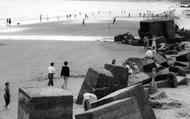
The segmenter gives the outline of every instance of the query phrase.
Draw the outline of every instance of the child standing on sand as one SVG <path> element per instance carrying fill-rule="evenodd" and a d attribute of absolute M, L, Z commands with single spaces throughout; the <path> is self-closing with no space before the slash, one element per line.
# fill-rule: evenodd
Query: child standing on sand
<path fill-rule="evenodd" d="M 68 63 L 66 60 L 64 63 L 64 67 L 63 65 L 61 72 L 61 77 L 65 78 L 64 79 L 64 84 L 62 86 L 63 89 L 66 89 L 68 81 L 68 77 L 70 76 L 70 70 L 68 66 L 67 67 Z"/>
<path fill-rule="evenodd" d="M 48 82 L 48 86 L 54 86 L 53 80 L 55 72 L 54 63 L 53 62 L 49 64 L 51 65 L 48 67 L 48 77 L 49 81 Z"/>
<path fill-rule="evenodd" d="M 9 87 L 9 82 L 6 82 L 5 85 L 4 92 L 5 90 L 4 94 L 5 106 L 6 110 L 7 109 L 9 104 L 10 104 L 10 96 L 11 98 Z"/>

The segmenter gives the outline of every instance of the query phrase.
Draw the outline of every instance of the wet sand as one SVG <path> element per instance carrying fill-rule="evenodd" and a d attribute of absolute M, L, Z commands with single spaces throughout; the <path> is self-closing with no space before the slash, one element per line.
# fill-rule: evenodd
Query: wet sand
<path fill-rule="evenodd" d="M 135 36 L 138 36 L 139 21 L 130 21 L 126 20 L 126 21 L 121 20 L 117 20 L 116 23 L 117 24 L 112 24 L 112 20 L 105 20 L 107 21 L 102 21 L 96 22 L 94 23 L 90 21 L 86 21 L 86 25 L 85 26 L 81 26 L 82 20 L 80 24 L 80 21 L 67 21 L 51 22 L 47 22 L 35 24 L 25 25 L 15 26 L 11 26 L 0 30 L 0 36 L 13 36 L 15 35 L 20 36 L 18 35 L 27 36 L 45 36 L 49 35 L 60 36 L 114 36 L 123 33 L 129 32 Z"/>

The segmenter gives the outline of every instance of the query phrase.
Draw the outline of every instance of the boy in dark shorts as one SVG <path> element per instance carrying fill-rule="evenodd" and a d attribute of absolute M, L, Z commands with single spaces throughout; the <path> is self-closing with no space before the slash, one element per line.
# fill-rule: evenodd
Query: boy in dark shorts
<path fill-rule="evenodd" d="M 64 67 L 63 65 L 61 72 L 61 77 L 65 78 L 64 79 L 64 84 L 62 86 L 63 89 L 66 89 L 68 81 L 68 77 L 70 77 L 70 70 L 68 66 L 67 67 L 68 63 L 66 60 L 64 63 Z"/>

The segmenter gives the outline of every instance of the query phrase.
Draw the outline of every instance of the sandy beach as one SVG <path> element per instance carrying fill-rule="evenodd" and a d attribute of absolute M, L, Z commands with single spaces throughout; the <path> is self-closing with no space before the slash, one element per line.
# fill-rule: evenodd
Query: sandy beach
<path fill-rule="evenodd" d="M 121 65 L 128 57 L 143 57 L 145 53 L 142 47 L 120 44 L 112 42 L 114 36 L 120 34 L 128 32 L 138 38 L 139 20 L 132 19 L 125 20 L 117 20 L 116 24 L 112 24 L 112 19 L 101 20 L 93 22 L 87 20 L 85 26 L 81 26 L 82 20 L 72 21 L 65 21 L 63 20 L 46 22 L 31 24 L 24 24 L 1 27 L 0 30 L 0 80 L 1 78 L 0 87 L 0 119 L 17 119 L 18 97 L 18 87 L 47 87 L 47 80 L 43 80 L 43 76 L 47 76 L 47 68 L 50 62 L 55 62 L 55 66 L 56 72 L 55 87 L 60 88 L 64 80 L 60 78 L 60 71 L 64 61 L 68 61 L 72 77 L 69 79 L 67 91 L 73 94 L 75 101 L 77 96 L 85 75 L 89 67 L 103 67 L 105 63 L 110 63 L 112 59 L 116 59 L 116 64 Z M 190 88 L 186 86 L 182 86 L 174 90 L 172 89 L 162 89 L 170 98 L 178 100 L 183 104 L 182 108 L 177 108 L 166 110 L 154 109 L 155 113 L 158 119 L 188 119 L 190 114 L 189 108 L 190 104 L 188 100 L 183 100 L 183 98 L 190 97 L 189 92 Z M 4 83 L 8 81 L 10 82 L 11 96 L 11 103 L 8 110 L 4 110 L 4 100 L 3 96 L 4 90 Z M 82 111 L 82 106 L 74 104 L 74 114 L 78 113 Z M 187 116 L 180 116 L 182 111 Z M 67 36 L 72 39 L 67 39 Z M 59 40 L 56 38 L 59 37 Z"/>

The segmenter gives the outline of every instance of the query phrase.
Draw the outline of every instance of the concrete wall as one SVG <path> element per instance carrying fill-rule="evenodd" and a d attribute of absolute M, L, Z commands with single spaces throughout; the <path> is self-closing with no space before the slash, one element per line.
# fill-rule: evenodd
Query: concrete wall
<path fill-rule="evenodd" d="M 135 99 L 136 98 L 127 98 L 127 99 L 115 101 L 105 105 L 95 108 L 80 114 L 75 115 L 75 118 L 78 119 L 142 119 L 142 117 L 139 108 Z"/>
<path fill-rule="evenodd" d="M 48 88 L 46 89 L 45 87 L 42 91 L 40 88 L 35 88 L 31 90 L 28 88 L 20 88 L 19 90 L 18 109 L 18 119 L 72 119 L 73 113 L 73 96 L 65 91 L 62 91 L 62 89 Z M 43 92 L 46 91 L 45 93 Z M 55 93 L 53 92 L 56 91 Z M 56 95 L 57 93 L 57 97 Z"/>

